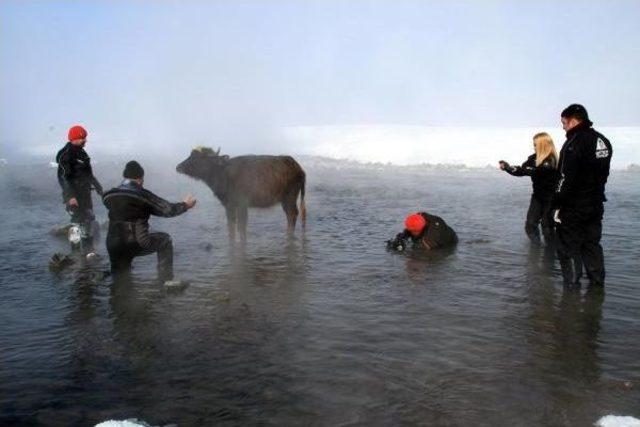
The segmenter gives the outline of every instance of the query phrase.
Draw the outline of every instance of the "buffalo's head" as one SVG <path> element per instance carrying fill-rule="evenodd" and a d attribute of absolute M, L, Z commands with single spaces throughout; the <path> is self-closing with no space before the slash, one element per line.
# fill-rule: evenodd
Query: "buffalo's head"
<path fill-rule="evenodd" d="M 229 156 L 220 156 L 220 149 L 215 151 L 207 147 L 195 147 L 192 151 L 189 157 L 176 166 L 176 172 L 201 180 L 205 180 L 227 163 Z"/>

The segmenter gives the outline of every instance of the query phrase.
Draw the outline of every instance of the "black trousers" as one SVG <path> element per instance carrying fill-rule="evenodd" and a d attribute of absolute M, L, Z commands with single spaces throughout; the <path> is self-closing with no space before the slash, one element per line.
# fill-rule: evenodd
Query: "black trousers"
<path fill-rule="evenodd" d="M 548 245 L 552 245 L 555 241 L 555 237 L 552 204 L 550 198 L 546 199 L 532 194 L 525 224 L 525 232 L 532 241 L 539 242 L 540 238 L 539 223 L 542 227 L 542 233 L 547 244 Z"/>
<path fill-rule="evenodd" d="M 561 223 L 557 225 L 558 245 L 558 255 L 565 285 L 579 285 L 582 274 L 583 265 L 591 285 L 604 286 L 605 272 L 603 250 L 600 244 L 602 229 L 602 218 L 604 210 L 602 201 L 596 203 L 573 206 L 560 209 L 560 217 Z"/>
<path fill-rule="evenodd" d="M 78 203 L 78 207 L 66 205 L 66 209 L 71 218 L 70 217 L 70 222 L 80 226 L 82 238 L 81 241 L 81 246 L 84 250 L 89 251 L 93 250 L 93 236 L 92 229 L 95 218 L 93 211 L 91 193 L 90 189 L 83 191 L 79 191 L 76 197 Z M 72 249 L 74 249 L 79 245 L 72 245 Z"/>
<path fill-rule="evenodd" d="M 149 233 L 146 225 L 129 222 L 117 222 L 115 223 L 110 223 L 106 243 L 110 259 L 112 274 L 117 275 L 130 272 L 132 262 L 135 257 L 148 255 L 153 253 L 157 253 L 157 267 L 159 279 L 164 281 L 173 279 L 173 252 L 172 239 L 167 233 L 159 232 Z"/>

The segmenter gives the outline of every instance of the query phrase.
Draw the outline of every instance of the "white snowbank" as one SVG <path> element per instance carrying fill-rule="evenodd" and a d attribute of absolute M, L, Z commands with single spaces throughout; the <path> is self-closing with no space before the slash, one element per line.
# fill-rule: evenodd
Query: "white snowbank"
<path fill-rule="evenodd" d="M 635 418 L 630 416 L 624 416 L 608 415 L 603 417 L 594 424 L 597 427 L 640 427 L 640 419 Z"/>
<path fill-rule="evenodd" d="M 561 128 L 545 128 L 435 127 L 380 125 L 362 126 L 304 126 L 283 128 L 283 138 L 286 144 L 286 151 L 292 153 L 368 162 L 392 163 L 398 165 L 413 165 L 422 163 L 437 164 L 460 164 L 472 167 L 483 167 L 489 165 L 497 165 L 498 160 L 504 159 L 512 163 L 520 163 L 533 152 L 532 137 L 539 132 L 548 132 L 554 140 L 558 151 L 566 139 Z M 595 127 L 611 140 L 614 150 L 612 168 L 623 169 L 634 163 L 640 163 L 640 128 L 632 127 Z"/>

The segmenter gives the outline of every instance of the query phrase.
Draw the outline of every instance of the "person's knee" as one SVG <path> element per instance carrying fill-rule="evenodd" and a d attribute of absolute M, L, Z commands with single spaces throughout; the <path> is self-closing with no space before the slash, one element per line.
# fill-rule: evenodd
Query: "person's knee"
<path fill-rule="evenodd" d="M 163 240 L 163 244 L 171 246 L 172 244 L 172 238 L 169 234 L 165 233 L 164 232 L 162 238 Z"/>
<path fill-rule="evenodd" d="M 121 272 L 130 270 L 132 258 L 119 255 L 111 254 L 110 252 L 110 258 L 111 270 L 114 272 Z"/>
<path fill-rule="evenodd" d="M 168 250 L 172 249 L 173 245 L 173 244 L 171 236 L 167 233 L 158 233 L 156 238 L 157 246 L 158 250 Z"/>
<path fill-rule="evenodd" d="M 526 220 L 524 228 L 527 235 L 537 235 L 538 233 L 538 226 L 537 222 L 527 221 Z"/>

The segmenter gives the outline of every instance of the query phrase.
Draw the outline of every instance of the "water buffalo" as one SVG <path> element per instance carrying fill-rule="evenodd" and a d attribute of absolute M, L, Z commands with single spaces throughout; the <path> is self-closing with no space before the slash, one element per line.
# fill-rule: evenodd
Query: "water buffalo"
<path fill-rule="evenodd" d="M 246 230 L 249 207 L 268 208 L 280 202 L 286 214 L 289 233 L 294 230 L 298 214 L 297 199 L 300 193 L 300 211 L 303 228 L 306 220 L 305 195 L 305 173 L 299 164 L 290 156 L 245 155 L 231 158 L 226 155 L 220 155 L 220 149 L 215 151 L 207 147 L 198 147 L 193 149 L 189 157 L 176 167 L 177 172 L 202 181 L 207 184 L 226 209 L 230 240 L 235 240 L 236 223 L 242 240 L 246 239 Z"/>

